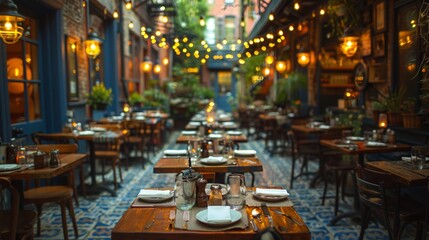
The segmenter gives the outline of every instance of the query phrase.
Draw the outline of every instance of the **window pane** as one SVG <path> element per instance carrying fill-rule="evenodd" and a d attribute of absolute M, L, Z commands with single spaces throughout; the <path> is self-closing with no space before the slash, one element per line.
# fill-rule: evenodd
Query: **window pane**
<path fill-rule="evenodd" d="M 11 116 L 11 122 L 14 123 L 25 121 L 25 109 L 24 88 L 24 83 L 13 82 L 9 82 L 8 84 L 9 94 L 9 104 Z"/>
<path fill-rule="evenodd" d="M 218 82 L 219 90 L 218 88 L 219 95 L 223 95 L 231 91 L 231 72 L 219 72 L 218 75 Z"/>
<path fill-rule="evenodd" d="M 24 26 L 24 36 L 31 39 L 36 40 L 37 40 L 37 30 L 36 32 L 37 26 L 36 21 L 34 19 L 27 17 L 26 16 L 26 20 Z"/>
<path fill-rule="evenodd" d="M 42 118 L 41 117 L 40 98 L 40 89 L 39 84 L 35 83 L 29 83 L 28 86 L 27 96 L 28 98 L 28 112 L 29 116 L 28 117 L 30 121 L 38 119 Z"/>
<path fill-rule="evenodd" d="M 206 22 L 205 37 L 205 41 L 206 39 L 207 43 L 212 45 L 216 43 L 216 35 L 215 37 L 216 29 L 216 22 L 214 17 L 209 17 Z"/>
<path fill-rule="evenodd" d="M 398 10 L 397 21 L 397 33 L 399 50 L 398 55 L 398 80 L 399 86 L 407 86 L 407 91 L 409 96 L 415 96 L 418 92 L 418 80 L 413 78 L 415 75 L 418 67 L 417 58 L 418 54 L 416 34 L 417 28 L 417 8 L 415 4 L 405 7 Z"/>
<path fill-rule="evenodd" d="M 228 42 L 229 43 L 233 42 L 235 38 L 235 17 L 233 16 L 226 16 L 225 19 L 225 37 Z"/>
<path fill-rule="evenodd" d="M 26 52 L 25 57 L 26 65 L 26 79 L 29 80 L 39 79 L 38 72 L 38 66 L 37 57 L 38 47 L 35 45 L 34 44 L 26 43 Z"/>

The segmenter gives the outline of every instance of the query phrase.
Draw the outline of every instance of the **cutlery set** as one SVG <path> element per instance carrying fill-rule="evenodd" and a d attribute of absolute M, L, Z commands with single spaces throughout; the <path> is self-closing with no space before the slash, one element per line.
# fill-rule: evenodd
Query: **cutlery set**
<path fill-rule="evenodd" d="M 273 219 L 270 213 L 270 211 L 266 203 L 262 203 L 261 205 L 261 209 L 257 208 L 254 208 L 251 212 L 251 214 L 252 218 L 249 218 L 249 222 L 254 232 L 258 232 L 260 230 L 258 226 L 258 224 L 256 224 L 255 219 L 257 219 L 260 225 L 261 224 L 262 224 L 261 216 L 261 212 L 263 213 L 266 218 L 267 216 L 269 226 L 278 228 L 281 231 L 287 231 L 286 227 L 282 226 L 275 226 Z M 284 213 L 280 210 L 274 209 L 273 212 L 280 215 L 285 217 L 290 220 L 295 224 L 299 226 L 303 226 L 303 223 L 294 218 L 288 214 Z"/>

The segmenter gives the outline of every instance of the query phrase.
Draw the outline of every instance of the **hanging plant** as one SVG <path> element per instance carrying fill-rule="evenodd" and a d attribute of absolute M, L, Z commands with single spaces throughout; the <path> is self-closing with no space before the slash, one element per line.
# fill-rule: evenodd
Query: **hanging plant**
<path fill-rule="evenodd" d="M 328 23 L 332 27 L 332 32 L 331 32 L 333 36 L 339 37 L 343 36 L 346 30 L 351 29 L 360 29 L 361 19 L 361 13 L 363 1 L 357 0 L 329 0 L 328 3 L 327 10 L 329 18 Z"/>

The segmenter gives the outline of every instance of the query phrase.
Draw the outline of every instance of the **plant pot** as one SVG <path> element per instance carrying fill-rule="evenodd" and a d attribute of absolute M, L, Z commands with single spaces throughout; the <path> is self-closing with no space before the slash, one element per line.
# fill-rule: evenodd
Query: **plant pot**
<path fill-rule="evenodd" d="M 404 128 L 421 128 L 422 124 L 422 117 L 414 113 L 402 113 L 402 117 L 403 125 Z"/>
<path fill-rule="evenodd" d="M 387 119 L 388 125 L 393 126 L 402 126 L 402 113 L 400 112 L 388 112 L 387 115 Z"/>
<path fill-rule="evenodd" d="M 105 117 L 106 110 L 105 112 L 105 110 L 101 110 L 93 109 L 92 114 L 92 120 L 94 121 L 98 121 Z"/>

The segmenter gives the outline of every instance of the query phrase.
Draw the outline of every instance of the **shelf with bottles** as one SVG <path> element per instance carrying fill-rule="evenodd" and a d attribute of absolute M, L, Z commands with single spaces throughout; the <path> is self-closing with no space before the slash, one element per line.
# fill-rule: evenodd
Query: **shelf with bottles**
<path fill-rule="evenodd" d="M 321 75 L 320 82 L 322 87 L 329 87 L 344 88 L 353 87 L 352 80 L 352 75 L 350 72 L 349 74 L 345 73 L 333 73 L 327 74 L 329 73 L 325 73 Z"/>

